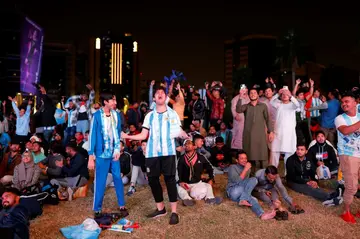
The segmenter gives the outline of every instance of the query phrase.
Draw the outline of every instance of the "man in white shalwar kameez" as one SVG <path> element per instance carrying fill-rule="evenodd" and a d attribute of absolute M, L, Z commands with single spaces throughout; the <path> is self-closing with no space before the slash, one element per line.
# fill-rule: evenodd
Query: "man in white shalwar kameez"
<path fill-rule="evenodd" d="M 284 88 L 279 91 L 279 93 L 274 96 L 271 101 L 272 106 L 277 109 L 276 113 L 276 117 L 274 131 L 275 136 L 271 146 L 272 155 L 270 164 L 275 165 L 273 166 L 278 167 L 279 163 L 279 158 L 281 153 L 285 154 L 284 160 L 285 166 L 287 158 L 291 156 L 296 150 L 297 139 L 296 134 L 296 119 L 295 112 L 299 106 L 298 101 L 293 97 L 288 89 Z M 279 99 L 279 94 L 280 96 L 280 101 Z"/>

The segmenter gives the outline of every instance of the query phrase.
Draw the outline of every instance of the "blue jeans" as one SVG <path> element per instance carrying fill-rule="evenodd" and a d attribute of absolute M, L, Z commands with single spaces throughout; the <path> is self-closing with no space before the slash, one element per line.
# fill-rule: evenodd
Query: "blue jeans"
<path fill-rule="evenodd" d="M 64 145 L 67 145 L 70 141 L 71 138 L 75 136 L 76 130 L 76 126 L 71 126 L 73 127 L 67 127 L 64 132 Z"/>
<path fill-rule="evenodd" d="M 84 135 L 89 129 L 89 121 L 87 120 L 81 120 L 77 122 L 76 128 L 76 132 L 80 132 Z"/>
<path fill-rule="evenodd" d="M 248 178 L 231 185 L 227 188 L 227 194 L 229 198 L 233 201 L 238 202 L 245 200 L 249 202 L 252 206 L 251 205 L 251 210 L 255 213 L 257 217 L 260 217 L 264 212 L 260 205 L 259 204 L 256 198 L 252 197 L 251 194 L 258 182 L 256 178 L 252 177 L 253 178 Z"/>

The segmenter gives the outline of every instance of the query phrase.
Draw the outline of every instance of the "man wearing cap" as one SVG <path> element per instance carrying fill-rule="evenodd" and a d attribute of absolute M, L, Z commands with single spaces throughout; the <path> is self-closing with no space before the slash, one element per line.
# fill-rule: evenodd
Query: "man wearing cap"
<path fill-rule="evenodd" d="M 194 204 L 193 199 L 198 200 L 205 199 L 205 202 L 209 204 L 220 204 L 222 200 L 221 198 L 215 198 L 213 192 L 212 185 L 214 182 L 214 177 L 213 170 L 211 166 L 208 162 L 203 155 L 199 154 L 195 151 L 195 145 L 193 141 L 189 140 L 185 140 L 184 145 L 185 150 L 185 154 L 180 157 L 177 168 L 178 169 L 179 179 L 178 193 L 180 198 L 182 199 L 185 206 L 193 206 Z M 208 173 L 209 177 L 206 181 L 208 182 L 203 182 L 201 176 L 204 170 Z"/>

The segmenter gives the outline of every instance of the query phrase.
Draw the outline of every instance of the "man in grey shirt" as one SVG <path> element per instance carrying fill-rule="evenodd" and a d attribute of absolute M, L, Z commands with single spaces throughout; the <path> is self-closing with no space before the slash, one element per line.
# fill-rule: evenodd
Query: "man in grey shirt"
<path fill-rule="evenodd" d="M 288 205 L 291 212 L 294 212 L 298 210 L 301 211 L 300 207 L 295 205 L 292 198 L 289 196 L 287 191 L 283 184 L 279 175 L 278 176 L 278 171 L 276 167 L 271 165 L 263 169 L 261 169 L 256 172 L 255 176 L 258 182 L 257 186 L 254 188 L 253 193 L 256 197 L 268 204 L 272 209 L 279 209 L 281 204 L 279 197 L 279 193 Z"/>

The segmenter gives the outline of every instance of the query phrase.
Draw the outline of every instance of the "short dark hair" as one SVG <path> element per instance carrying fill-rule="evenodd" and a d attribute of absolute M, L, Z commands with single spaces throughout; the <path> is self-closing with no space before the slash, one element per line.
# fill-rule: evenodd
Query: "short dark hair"
<path fill-rule="evenodd" d="M 77 152 L 78 150 L 78 148 L 75 142 L 70 141 L 66 146 L 67 147 L 71 148 L 75 151 Z"/>
<path fill-rule="evenodd" d="M 11 193 L 17 196 L 20 196 L 21 194 L 20 190 L 16 189 L 18 188 L 11 187 L 9 187 L 5 189 L 4 193 Z"/>
<path fill-rule="evenodd" d="M 339 97 L 339 93 L 338 90 L 333 90 L 329 92 L 334 96 L 334 98 L 338 99 L 337 98 Z"/>
<path fill-rule="evenodd" d="M 249 89 L 249 94 L 250 92 L 251 91 L 253 90 L 256 91 L 258 95 L 259 93 L 259 89 L 257 88 L 253 88 Z"/>
<path fill-rule="evenodd" d="M 272 165 L 268 165 L 270 166 L 267 166 L 265 170 L 265 174 L 270 174 L 274 175 L 278 174 L 278 171 L 276 167 Z"/>
<path fill-rule="evenodd" d="M 166 94 L 166 90 L 163 86 L 159 85 L 155 87 L 153 91 L 153 97 L 155 97 L 156 92 L 160 90 L 164 91 Z"/>
<path fill-rule="evenodd" d="M 142 140 L 141 143 L 145 143 L 149 142 L 145 139 L 146 140 Z"/>
<path fill-rule="evenodd" d="M 193 134 L 193 139 L 194 143 L 197 139 L 202 139 L 203 141 L 204 137 L 203 136 L 199 134 L 195 134 L 194 136 Z"/>
<path fill-rule="evenodd" d="M 108 101 L 107 102 L 112 99 L 113 99 L 114 95 L 112 92 L 102 92 L 100 95 L 100 104 L 104 106 L 104 101 Z"/>
<path fill-rule="evenodd" d="M 303 146 L 307 149 L 306 143 L 302 141 L 300 141 L 298 142 L 296 147 L 302 147 Z"/>
<path fill-rule="evenodd" d="M 274 91 L 272 84 L 268 83 L 266 84 L 265 85 L 263 89 L 264 91 L 268 89 L 272 89 L 270 90 Z"/>
<path fill-rule="evenodd" d="M 350 97 L 354 99 L 356 99 L 356 97 L 354 93 L 355 92 L 350 91 L 346 91 L 342 96 L 342 98 L 346 97 Z"/>
<path fill-rule="evenodd" d="M 248 155 L 247 154 L 244 150 L 238 150 L 236 154 L 236 158 L 240 157 L 238 156 L 242 154 Z"/>
<path fill-rule="evenodd" d="M 326 136 L 325 132 L 321 130 L 319 130 L 315 132 L 315 137 L 316 137 L 320 134 L 324 134 L 322 135 Z"/>

